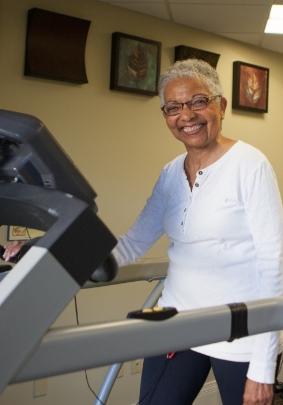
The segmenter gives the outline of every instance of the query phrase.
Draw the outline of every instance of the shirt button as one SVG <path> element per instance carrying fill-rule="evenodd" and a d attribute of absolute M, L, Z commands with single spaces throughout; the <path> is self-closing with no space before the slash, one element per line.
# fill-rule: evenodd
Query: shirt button
<path fill-rule="evenodd" d="M 195 183 L 195 187 L 199 187 L 199 184 L 197 183 Z"/>
<path fill-rule="evenodd" d="M 199 171 L 198 174 L 201 175 L 204 173 L 201 171 Z"/>

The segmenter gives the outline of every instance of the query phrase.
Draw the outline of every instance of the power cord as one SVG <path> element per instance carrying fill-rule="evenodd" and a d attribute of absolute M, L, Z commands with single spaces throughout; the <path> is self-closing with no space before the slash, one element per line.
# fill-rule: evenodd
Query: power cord
<path fill-rule="evenodd" d="M 101 401 L 98 397 L 94 391 L 91 387 L 89 382 L 87 374 L 87 370 L 84 370 L 85 374 L 85 376 L 88 387 L 92 393 L 93 393 L 95 397 L 102 405 L 107 405 Z M 76 317 L 76 321 L 77 325 L 80 325 L 79 321 L 78 308 L 77 302 L 77 298 L 78 297 L 74 296 L 75 309 Z"/>
<path fill-rule="evenodd" d="M 29 230 L 26 226 L 26 229 L 29 240 L 31 240 L 31 236 L 30 235 Z"/>
<path fill-rule="evenodd" d="M 156 379 L 150 388 L 147 392 L 140 400 L 137 404 L 134 405 L 139 405 L 149 394 L 152 390 L 154 390 L 163 374 L 165 370 L 169 360 L 170 360 L 170 356 L 169 358 L 168 355 L 164 362 L 162 366 L 161 367 Z"/>
<path fill-rule="evenodd" d="M 139 405 L 149 394 L 157 385 L 165 370 L 167 365 L 171 358 L 168 354 L 164 362 L 161 367 L 156 379 L 150 388 L 144 396 L 134 405 Z M 88 387 L 95 397 L 101 404 L 102 405 L 107 405 L 101 401 L 91 387 L 88 378 L 87 374 L 87 370 L 84 370 L 85 374 L 85 376 Z M 79 320 L 77 298 L 75 295 L 74 297 L 76 320 L 77 325 L 80 325 Z"/>

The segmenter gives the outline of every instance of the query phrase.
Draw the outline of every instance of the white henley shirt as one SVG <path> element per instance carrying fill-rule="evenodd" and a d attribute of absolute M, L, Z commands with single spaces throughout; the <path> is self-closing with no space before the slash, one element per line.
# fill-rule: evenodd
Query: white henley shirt
<path fill-rule="evenodd" d="M 169 266 L 163 292 L 158 304 L 163 307 L 172 306 L 179 311 L 221 305 L 236 302 L 242 302 L 283 295 L 282 261 L 283 241 L 282 204 L 276 178 L 272 168 L 266 157 L 257 149 L 239 140 L 229 151 L 213 164 L 198 171 L 192 191 L 184 173 L 184 162 L 186 153 L 178 157 L 165 166 L 143 210 L 127 234 L 120 237 L 118 244 L 113 252 L 120 266 L 131 263 L 142 257 L 147 250 L 165 233 L 170 241 L 168 250 Z M 279 332 L 271 332 L 227 342 L 222 342 L 198 347 L 193 350 L 215 358 L 234 361 L 250 362 L 248 377 L 253 380 L 264 383 L 273 383 L 277 356 L 279 349 Z"/>

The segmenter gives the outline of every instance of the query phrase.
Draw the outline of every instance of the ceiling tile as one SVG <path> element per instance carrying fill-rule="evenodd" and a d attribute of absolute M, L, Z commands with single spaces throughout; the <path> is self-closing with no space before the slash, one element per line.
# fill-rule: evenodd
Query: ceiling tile
<path fill-rule="evenodd" d="M 210 32 L 238 41 L 265 48 L 277 52 L 283 53 L 283 35 L 276 35 L 264 34 L 264 29 L 270 12 L 272 0 L 121 0 L 98 0 L 135 11 L 164 19 L 172 20 L 172 14 L 174 22 L 198 29 Z M 283 0 L 274 0 L 273 4 L 282 4 Z M 261 46 L 262 37 L 263 41 Z"/>
<path fill-rule="evenodd" d="M 265 6 L 237 5 L 212 5 L 180 4 L 171 4 L 172 13 L 175 22 L 203 30 L 212 32 L 237 33 L 258 33 L 262 32 L 269 14 L 269 7 Z"/>
<path fill-rule="evenodd" d="M 158 3 L 136 2 L 126 2 L 116 1 L 114 2 L 111 0 L 111 4 L 125 8 L 138 12 L 157 17 L 164 19 L 169 19 L 169 15 L 168 14 L 167 9 L 164 3 Z"/>

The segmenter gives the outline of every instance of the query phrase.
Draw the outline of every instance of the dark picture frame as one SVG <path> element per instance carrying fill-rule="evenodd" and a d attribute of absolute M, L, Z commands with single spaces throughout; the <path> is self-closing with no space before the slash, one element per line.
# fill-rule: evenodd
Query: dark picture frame
<path fill-rule="evenodd" d="M 183 45 L 180 45 L 175 47 L 175 62 L 178 61 L 186 60 L 187 59 L 194 58 L 202 60 L 208 63 L 213 67 L 216 69 L 218 61 L 220 57 L 220 54 L 218 54 L 204 50 L 187 46 Z"/>
<path fill-rule="evenodd" d="M 158 95 L 157 86 L 160 73 L 161 49 L 162 43 L 156 41 L 126 34 L 119 32 L 113 32 L 112 37 L 111 68 L 110 79 L 110 90 L 114 90 L 151 96 Z"/>
<path fill-rule="evenodd" d="M 45 10 L 36 8 L 33 8 L 28 11 L 28 16 L 26 41 L 24 75 L 34 77 L 61 81 L 79 84 L 88 83 L 85 64 L 85 50 L 88 32 L 91 22 L 86 20 Z"/>
<path fill-rule="evenodd" d="M 268 113 L 268 102 L 269 80 L 269 68 L 259 66 L 239 61 L 235 61 L 233 64 L 233 83 L 232 104 L 231 108 L 259 113 Z"/>

